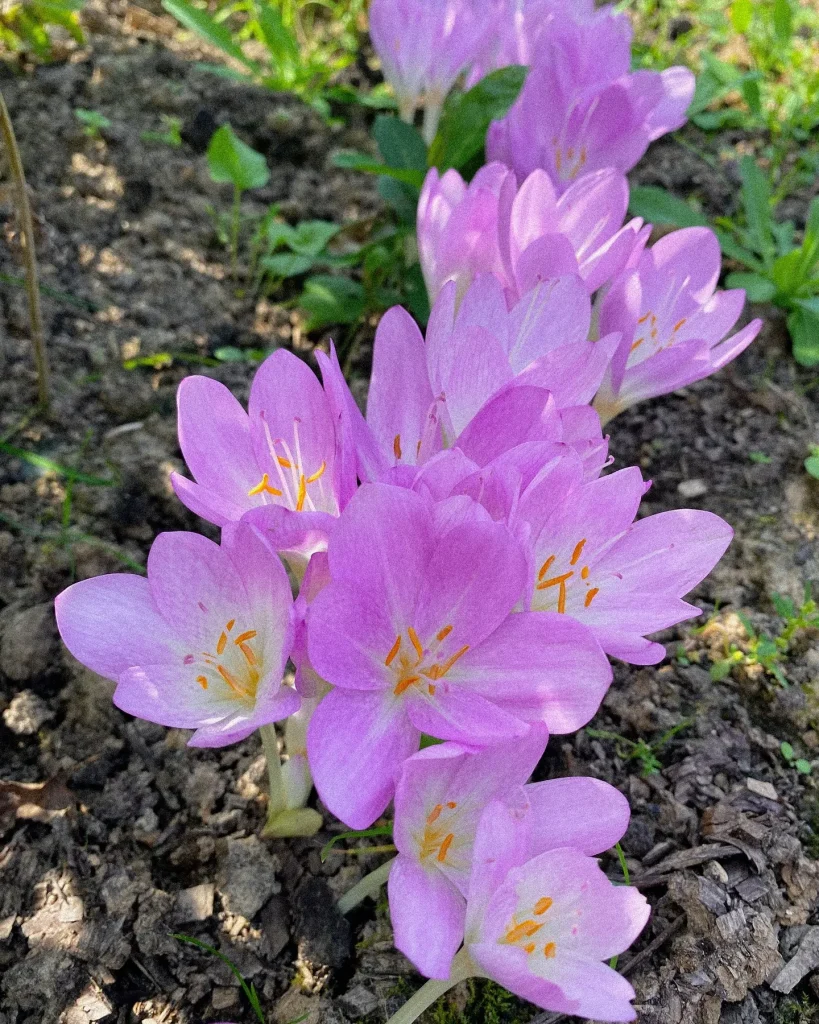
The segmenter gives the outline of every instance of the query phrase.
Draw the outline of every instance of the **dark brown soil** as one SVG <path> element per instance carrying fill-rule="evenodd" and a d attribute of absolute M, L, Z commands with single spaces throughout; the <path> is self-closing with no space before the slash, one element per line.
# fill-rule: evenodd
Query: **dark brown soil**
<path fill-rule="evenodd" d="M 174 500 L 167 472 L 182 465 L 176 442 L 174 390 L 186 372 L 210 372 L 244 398 L 254 369 L 250 361 L 201 366 L 224 346 L 250 350 L 286 345 L 308 358 L 321 337 L 307 337 L 293 308 L 238 298 L 209 208 L 227 209 L 230 196 L 210 182 L 203 153 L 211 126 L 226 120 L 269 159 L 271 182 L 244 202 L 248 216 L 276 201 L 287 218 L 355 219 L 379 208 L 371 182 L 331 167 L 333 149 L 367 147 L 364 113 L 343 128 L 330 128 L 297 101 L 215 78 L 193 68 L 194 50 L 175 44 L 170 20 L 119 1 L 91 4 L 92 46 L 61 63 L 1 81 L 20 139 L 38 220 L 43 283 L 74 298 L 44 302 L 55 389 L 50 417 L 33 415 L 36 391 L 23 290 L 4 285 L 0 295 L 0 439 L 109 484 L 67 483 L 65 476 L 0 452 L 0 1024 L 254 1020 L 235 978 L 221 962 L 169 936 L 179 930 L 218 948 L 253 982 L 271 1022 L 383 1022 L 419 982 L 410 964 L 393 950 L 385 904 L 366 903 L 345 923 L 332 901 L 382 858 L 318 854 L 338 823 L 312 841 L 264 842 L 257 838 L 265 811 L 264 766 L 256 739 L 221 751 L 190 751 L 185 734 L 127 718 L 111 706 L 111 686 L 78 666 L 59 645 L 50 608 L 55 595 L 74 580 L 143 563 L 152 539 L 161 529 L 208 529 Z M 766 308 L 767 328 L 750 350 L 716 378 L 623 415 L 611 427 L 617 465 L 639 464 L 654 481 L 644 512 L 694 505 L 719 513 L 737 530 L 730 552 L 697 595 L 707 616 L 664 636 L 671 657 L 656 669 L 617 667 L 615 684 L 591 729 L 624 736 L 624 741 L 583 733 L 552 741 L 541 774 L 592 774 L 616 784 L 630 799 L 634 818 L 623 844 L 629 870 L 655 906 L 646 934 L 621 963 L 636 986 L 641 1021 L 797 1024 L 815 1017 L 819 995 L 817 784 L 783 760 L 781 740 L 819 767 L 819 653 L 816 634 L 800 633 L 781 667 L 791 685 L 785 689 L 758 665 L 741 665 L 719 683 L 708 672 L 733 643 L 749 648 L 739 612 L 772 636 L 782 627 L 770 600 L 775 592 L 801 601 L 805 584 L 819 581 L 819 486 L 802 469 L 810 444 L 817 444 L 817 377 L 792 363 L 779 315 Z M 699 193 L 712 213 L 729 209 L 737 190 L 730 159 L 718 171 L 672 140 L 654 147 L 636 177 Z M 428 1020 L 497 1023 L 550 1019 L 485 984 L 455 992 Z M 626 740 L 654 742 L 675 725 L 683 728 L 658 751 L 659 770 L 646 776 Z M 139 134 L 161 128 L 161 113 L 182 119 L 183 147 L 146 144 Z M 0 271 L 19 276 L 13 213 L 7 201 L 0 212 L 8 244 L 0 253 Z M 90 138 L 72 113 L 76 107 L 99 110 L 112 124 Z M 124 369 L 125 359 L 171 353 L 169 367 Z M 352 364 L 366 369 L 370 331 Z M 604 865 L 620 878 L 616 857 Z"/>

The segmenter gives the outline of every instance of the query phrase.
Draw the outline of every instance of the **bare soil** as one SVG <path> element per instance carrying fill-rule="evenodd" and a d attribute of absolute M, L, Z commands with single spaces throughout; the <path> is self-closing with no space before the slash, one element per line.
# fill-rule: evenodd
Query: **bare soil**
<path fill-rule="evenodd" d="M 195 69 L 196 48 L 173 40 L 174 25 L 158 7 L 117 1 L 89 5 L 90 45 L 58 63 L 21 74 L 0 68 L 2 89 L 16 125 L 37 216 L 43 284 L 64 296 L 44 300 L 55 392 L 50 416 L 33 414 L 36 390 L 23 289 L 3 284 L 0 293 L 0 439 L 89 477 L 69 484 L 65 476 L 0 451 L 0 1024 L 252 1021 L 253 1016 L 230 970 L 218 960 L 170 936 L 181 931 L 219 949 L 253 982 L 271 1022 L 383 1022 L 420 982 L 412 966 L 393 949 L 385 902 L 367 902 L 345 921 L 334 910 L 334 900 L 384 857 L 318 853 L 340 826 L 330 818 L 314 841 L 267 842 L 257 839 L 265 812 L 265 769 L 257 739 L 219 751 L 191 751 L 183 733 L 128 718 L 111 705 L 112 687 L 78 665 L 60 646 L 51 613 L 54 596 L 74 580 L 142 565 L 155 533 L 173 528 L 211 531 L 176 502 L 168 483 L 168 470 L 183 468 L 176 440 L 175 389 L 186 372 L 211 373 L 245 399 L 255 365 L 249 360 L 211 364 L 216 350 L 290 347 L 305 358 L 329 336 L 308 336 L 293 306 L 238 296 L 209 209 L 227 210 L 230 196 L 210 181 L 203 153 L 214 125 L 226 121 L 269 159 L 271 183 L 244 201 L 248 217 L 276 201 L 289 222 L 318 217 L 346 222 L 375 212 L 379 202 L 370 180 L 331 167 L 334 148 L 366 148 L 367 114 L 350 108 L 346 127 L 331 127 L 296 100 L 220 79 Z M 734 525 L 737 539 L 696 596 L 705 617 L 664 634 L 670 657 L 657 668 L 616 667 L 616 682 L 590 730 L 621 735 L 624 741 L 582 733 L 552 741 L 539 775 L 590 774 L 614 783 L 630 798 L 634 818 L 623 845 L 631 875 L 655 908 L 645 934 L 620 963 L 635 985 L 640 1019 L 648 1024 L 798 1024 L 816 1019 L 819 1006 L 819 808 L 815 778 L 798 773 L 779 752 L 784 739 L 805 759 L 819 758 L 819 652 L 816 634 L 800 633 L 783 665 L 787 689 L 757 665 L 741 665 L 718 683 L 708 673 L 732 643 L 749 647 L 739 613 L 772 636 L 782 625 L 771 603 L 775 592 L 800 601 L 808 582 L 819 592 L 819 485 L 802 468 L 810 445 L 818 443 L 817 376 L 793 364 L 780 315 L 765 307 L 766 329 L 748 352 L 712 380 L 625 413 L 611 427 L 616 465 L 638 464 L 653 481 L 643 513 L 688 506 L 713 510 Z M 732 137 L 713 143 L 691 129 L 684 139 L 656 144 L 634 177 L 700 195 L 709 212 L 731 212 L 737 189 Z M 487 983 L 458 988 L 426 1020 L 505 1024 L 552 1020 Z M 13 209 L 2 191 L 0 273 L 20 276 Z M 352 338 L 353 387 L 363 396 L 372 335 L 372 324 Z M 143 142 L 141 132 L 161 129 L 160 114 L 181 118 L 185 143 L 179 148 Z M 659 770 L 647 775 L 626 740 L 655 742 L 674 726 L 682 727 L 658 752 Z M 101 111 L 112 125 L 89 138 L 73 113 L 77 107 Z M 125 361 L 164 353 L 168 366 L 124 368 Z M 616 857 L 603 859 L 612 878 L 622 878 Z M 808 197 L 796 197 L 793 214 L 803 217 Z M 719 156 L 708 164 L 689 145 Z"/>

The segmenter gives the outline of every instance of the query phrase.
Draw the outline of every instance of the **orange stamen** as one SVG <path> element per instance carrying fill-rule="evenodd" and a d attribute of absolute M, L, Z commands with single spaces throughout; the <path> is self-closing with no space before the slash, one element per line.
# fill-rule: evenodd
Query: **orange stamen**
<path fill-rule="evenodd" d="M 586 595 L 584 603 L 584 607 L 586 608 L 590 607 L 591 603 L 599 592 L 599 588 L 592 588 Z"/>
<path fill-rule="evenodd" d="M 235 645 L 240 645 L 245 642 L 254 638 L 257 636 L 257 631 L 253 630 L 248 630 L 237 637 L 234 641 Z M 228 629 L 231 629 L 232 623 L 228 623 Z"/>
<path fill-rule="evenodd" d="M 586 542 L 587 542 L 585 537 L 578 542 L 573 551 L 570 561 L 570 565 L 575 565 L 579 560 Z"/>
<path fill-rule="evenodd" d="M 649 311 L 638 319 L 637 324 L 641 324 L 647 321 L 653 314 Z"/>
<path fill-rule="evenodd" d="M 394 695 L 401 695 L 411 686 L 420 681 L 420 677 L 416 675 L 405 678 L 398 683 L 394 690 Z"/>
<path fill-rule="evenodd" d="M 453 628 L 452 625 L 447 625 L 439 631 L 436 635 L 437 640 L 441 642 L 451 633 Z"/>
<path fill-rule="evenodd" d="M 260 482 L 260 483 L 247 492 L 249 497 L 258 495 L 265 492 L 278 497 L 282 496 L 282 492 L 269 484 L 269 478 L 267 473 L 264 473 Z"/>
<path fill-rule="evenodd" d="M 526 953 L 530 954 L 535 951 L 536 947 L 536 943 L 527 943 L 523 948 Z"/>
<path fill-rule="evenodd" d="M 278 455 L 277 461 L 280 466 L 286 469 L 292 469 L 292 463 L 287 459 Z"/>
<path fill-rule="evenodd" d="M 385 660 L 385 666 L 389 667 L 399 652 L 401 645 L 401 638 L 399 635 L 393 645 Z"/>
<path fill-rule="evenodd" d="M 449 801 L 448 801 L 446 806 L 450 809 L 455 809 L 457 806 L 457 802 Z"/>
<path fill-rule="evenodd" d="M 687 318 L 683 318 L 674 325 L 673 332 L 675 333 L 682 328 L 682 327 L 686 322 Z"/>
<path fill-rule="evenodd" d="M 217 665 L 217 671 L 226 683 L 234 692 L 243 697 L 247 696 L 246 692 L 228 670 L 221 665 Z"/>
<path fill-rule="evenodd" d="M 541 915 L 547 912 L 553 904 L 553 900 L 548 897 L 543 897 L 535 904 L 534 911 L 537 916 Z"/>
<path fill-rule="evenodd" d="M 227 633 L 231 631 L 235 624 L 235 619 L 231 619 L 226 625 L 226 627 Z"/>
<path fill-rule="evenodd" d="M 438 862 L 443 863 L 445 862 L 447 854 L 451 845 L 454 840 L 454 834 L 450 833 L 445 838 L 441 844 L 437 857 Z"/>
<path fill-rule="evenodd" d="M 436 686 L 432 684 L 428 684 L 428 692 L 430 696 L 435 696 L 436 690 Z"/>
<path fill-rule="evenodd" d="M 508 931 L 505 937 L 506 942 L 512 944 L 516 943 L 523 938 L 530 938 L 544 926 L 532 920 L 528 920 L 516 925 Z"/>
<path fill-rule="evenodd" d="M 447 673 L 453 666 L 469 649 L 469 645 L 466 645 L 450 657 L 446 662 L 439 666 L 432 666 L 438 670 L 437 678 L 439 678 Z"/>
<path fill-rule="evenodd" d="M 318 470 L 306 479 L 306 483 L 309 484 L 313 483 L 319 480 L 324 473 L 326 469 L 326 462 L 323 460 Z"/>
<path fill-rule="evenodd" d="M 400 434 L 396 434 L 393 443 L 393 450 L 395 458 L 399 461 L 402 457 L 402 451 L 400 438 Z"/>
<path fill-rule="evenodd" d="M 555 559 L 556 555 L 552 555 L 542 564 L 538 577 L 539 581 L 543 579 L 546 575 Z"/>
<path fill-rule="evenodd" d="M 545 580 L 537 585 L 537 590 L 543 590 L 548 589 L 554 586 L 560 585 L 565 587 L 565 582 L 575 574 L 572 570 L 562 575 Z"/>
<path fill-rule="evenodd" d="M 301 511 L 303 510 L 307 492 L 306 491 L 306 480 L 303 474 L 299 478 L 299 482 L 297 498 L 296 511 Z"/>
<path fill-rule="evenodd" d="M 410 640 L 415 650 L 419 660 L 422 659 L 424 652 L 416 632 L 413 627 L 409 627 L 407 631 Z"/>
<path fill-rule="evenodd" d="M 588 579 L 590 571 L 588 566 L 584 566 L 581 572 L 581 578 L 584 580 Z"/>
<path fill-rule="evenodd" d="M 257 664 L 257 660 L 253 651 L 247 643 L 237 644 L 249 665 L 253 666 Z"/>
<path fill-rule="evenodd" d="M 217 643 L 216 650 L 218 655 L 221 655 L 224 651 L 227 641 L 227 636 L 225 632 L 222 632 Z"/>
<path fill-rule="evenodd" d="M 198 676 L 196 681 L 200 684 L 202 688 L 206 690 L 208 687 L 208 681 L 205 676 L 201 675 L 202 676 Z"/>
<path fill-rule="evenodd" d="M 435 823 L 440 816 L 443 810 L 443 805 L 437 804 L 429 815 L 427 819 L 427 825 L 431 825 Z"/>
<path fill-rule="evenodd" d="M 630 348 L 630 353 L 633 352 L 643 343 L 644 339 L 645 338 L 641 337 L 634 342 L 632 344 Z"/>
<path fill-rule="evenodd" d="M 547 958 L 554 958 L 556 954 L 556 944 L 553 942 L 548 942 L 544 947 L 544 956 Z"/>

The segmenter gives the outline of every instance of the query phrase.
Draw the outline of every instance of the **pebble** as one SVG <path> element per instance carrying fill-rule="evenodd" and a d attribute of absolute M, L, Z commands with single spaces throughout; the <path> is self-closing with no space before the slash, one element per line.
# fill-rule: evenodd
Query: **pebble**
<path fill-rule="evenodd" d="M 3 713 L 3 720 L 7 728 L 17 735 L 35 735 L 45 722 L 54 717 L 54 713 L 42 698 L 27 690 L 17 694 Z"/>
<path fill-rule="evenodd" d="M 269 898 L 282 888 L 275 877 L 279 864 L 255 835 L 240 839 L 220 840 L 221 873 L 218 888 L 225 908 L 229 913 L 240 915 L 248 920 L 252 920 Z"/>
<path fill-rule="evenodd" d="M 677 490 L 680 495 L 687 499 L 692 499 L 700 497 L 704 495 L 708 492 L 708 484 L 703 480 L 699 478 L 682 481 L 678 485 Z"/>
<path fill-rule="evenodd" d="M 198 922 L 207 920 L 213 914 L 215 888 L 212 883 L 202 883 L 177 893 L 174 915 L 175 919 L 181 923 Z"/>
<path fill-rule="evenodd" d="M 27 681 L 43 674 L 53 666 L 57 649 L 57 640 L 53 604 L 49 601 L 14 613 L 5 621 L 0 648 L 0 671 L 10 679 L 19 682 Z"/>
<path fill-rule="evenodd" d="M 746 778 L 746 785 L 749 791 L 768 800 L 774 801 L 778 801 L 778 795 L 776 790 L 772 784 L 767 782 L 762 781 L 751 778 Z"/>

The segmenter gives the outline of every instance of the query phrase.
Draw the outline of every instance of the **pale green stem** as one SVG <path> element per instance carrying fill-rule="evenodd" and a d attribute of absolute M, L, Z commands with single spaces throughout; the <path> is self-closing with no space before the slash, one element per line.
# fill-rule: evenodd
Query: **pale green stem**
<path fill-rule="evenodd" d="M 475 975 L 477 970 L 463 947 L 453 961 L 450 978 L 445 981 L 437 980 L 428 980 L 398 1012 L 391 1017 L 387 1024 L 412 1024 L 429 1007 L 440 997 L 457 984 Z"/>
<path fill-rule="evenodd" d="M 422 136 L 428 148 L 431 145 L 436 136 L 442 111 L 443 100 L 428 94 L 426 98 L 425 103 Z"/>
<path fill-rule="evenodd" d="M 269 783 L 269 795 L 268 820 L 271 820 L 286 809 L 287 805 L 282 769 L 275 726 L 270 724 L 259 727 L 264 751 L 267 760 Z"/>
<path fill-rule="evenodd" d="M 393 864 L 396 858 L 392 858 L 363 878 L 346 893 L 341 898 L 337 904 L 338 909 L 341 914 L 346 914 L 364 900 L 369 897 L 376 897 L 382 886 L 386 883 Z"/>

